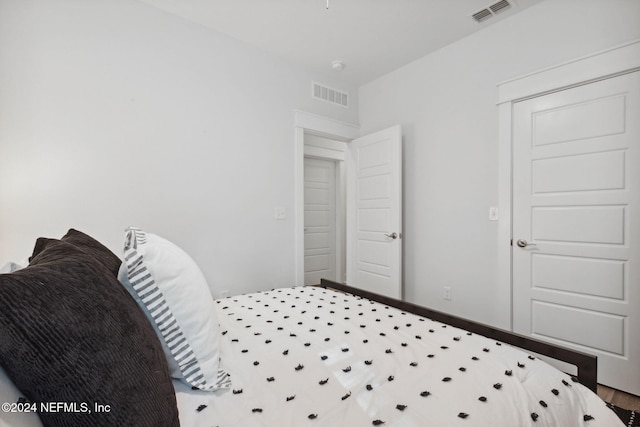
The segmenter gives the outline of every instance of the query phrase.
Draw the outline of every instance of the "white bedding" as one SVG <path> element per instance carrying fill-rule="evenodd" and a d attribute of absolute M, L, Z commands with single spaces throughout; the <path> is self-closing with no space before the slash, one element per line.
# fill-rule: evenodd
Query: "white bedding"
<path fill-rule="evenodd" d="M 301 287 L 283 289 L 217 300 L 216 309 L 222 332 L 222 367 L 231 374 L 232 389 L 213 393 L 194 390 L 174 380 L 181 424 L 185 427 L 320 426 L 467 426 L 498 427 L 541 426 L 570 427 L 574 426 L 603 427 L 623 426 L 622 422 L 594 393 L 544 362 L 512 347 L 427 319 L 357 297 L 319 288 Z M 9 414 L 0 412 L 0 426 L 24 427 L 41 425 L 35 414 Z M 0 398 L 4 402 L 15 402 L 20 393 L 7 381 L 0 369 Z"/>
<path fill-rule="evenodd" d="M 319 288 L 298 287 L 228 298 L 218 301 L 217 312 L 223 333 L 222 366 L 232 375 L 232 391 L 219 392 L 199 411 L 181 406 L 181 419 L 184 410 L 191 411 L 197 426 L 243 427 L 256 426 L 503 426 L 507 427 L 522 426 L 622 426 L 621 421 L 593 392 L 544 362 L 512 347 L 424 318 L 360 298 Z"/>

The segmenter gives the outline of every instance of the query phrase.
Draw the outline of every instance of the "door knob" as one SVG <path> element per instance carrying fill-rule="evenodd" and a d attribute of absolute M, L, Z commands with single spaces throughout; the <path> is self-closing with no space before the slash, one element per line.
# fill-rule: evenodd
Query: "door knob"
<path fill-rule="evenodd" d="M 390 238 L 392 239 L 396 239 L 398 236 L 399 235 L 395 232 L 394 232 L 390 234 L 384 234 L 385 236 Z"/>
<path fill-rule="evenodd" d="M 529 243 L 525 240 L 523 239 L 518 239 L 516 243 L 518 247 L 524 248 L 528 246 L 536 246 L 535 244 Z"/>

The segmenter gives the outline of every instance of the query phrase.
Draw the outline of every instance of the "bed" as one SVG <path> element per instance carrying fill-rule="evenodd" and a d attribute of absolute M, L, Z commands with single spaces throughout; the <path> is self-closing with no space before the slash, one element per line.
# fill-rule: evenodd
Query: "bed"
<path fill-rule="evenodd" d="M 121 260 L 89 236 L 72 229 L 60 239 L 38 239 L 29 266 L 0 276 L 0 365 L 0 400 L 6 404 L 0 414 L 0 426 L 80 425 L 183 426 L 478 426 L 622 426 L 622 422 L 593 391 L 596 377 L 595 358 L 479 324 L 328 281 L 319 286 L 288 287 L 214 300 L 203 291 L 201 274 L 185 252 L 157 236 L 138 229 L 128 229 Z M 92 326 L 109 318 L 109 333 L 121 337 L 112 345 L 109 336 L 100 336 L 86 351 L 94 352 L 112 346 L 111 356 L 81 354 L 82 346 L 70 350 L 69 342 L 45 354 L 37 354 L 38 342 L 23 334 L 29 319 L 14 321 L 19 312 L 8 307 L 9 297 L 24 311 L 34 305 L 22 293 L 25 286 L 39 307 L 47 303 L 47 310 L 33 328 L 51 328 L 40 340 L 56 331 L 75 342 L 89 340 L 105 328 Z M 61 285 L 44 280 L 38 269 L 57 276 L 64 286 L 74 282 L 71 290 L 64 291 L 65 301 L 94 288 L 90 283 L 99 282 L 96 292 L 113 287 L 111 294 L 82 299 L 71 308 L 96 313 L 104 303 L 110 308 L 98 317 L 83 312 L 92 333 L 78 340 L 76 328 L 57 319 L 56 294 L 39 300 L 33 291 L 45 292 L 48 287 Z M 540 352 L 578 366 L 577 376 L 567 375 L 538 358 Z M 175 323 L 183 324 L 179 341 L 167 333 Z M 91 264 L 91 272 L 77 273 L 76 263 Z M 124 318 L 129 319 L 121 333 L 113 324 Z M 35 274 L 39 287 L 25 279 Z M 106 304 L 106 297 L 118 300 L 118 305 Z M 140 376 L 143 366 L 154 366 Z M 162 274 L 174 278 L 167 283 Z M 103 359 L 111 361 L 108 370 Z"/>

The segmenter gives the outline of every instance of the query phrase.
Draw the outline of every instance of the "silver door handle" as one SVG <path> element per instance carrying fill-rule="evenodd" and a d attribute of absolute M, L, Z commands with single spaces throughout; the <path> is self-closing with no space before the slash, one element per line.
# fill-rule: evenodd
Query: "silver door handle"
<path fill-rule="evenodd" d="M 393 239 L 397 239 L 398 235 L 396 232 L 394 232 L 390 234 L 384 234 L 385 236 L 390 238 Z"/>
<path fill-rule="evenodd" d="M 516 243 L 518 247 L 524 248 L 528 246 L 536 246 L 536 244 L 530 243 L 523 239 L 518 239 Z"/>

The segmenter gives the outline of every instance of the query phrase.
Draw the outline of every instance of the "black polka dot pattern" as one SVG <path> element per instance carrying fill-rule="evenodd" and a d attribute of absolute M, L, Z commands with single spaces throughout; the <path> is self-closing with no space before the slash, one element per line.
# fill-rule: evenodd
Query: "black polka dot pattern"
<path fill-rule="evenodd" d="M 268 291 L 216 300 L 216 309 L 222 332 L 221 366 L 231 375 L 232 390 L 218 392 L 204 405 L 197 406 L 197 417 L 206 419 L 202 426 L 236 427 L 241 426 L 440 425 L 488 426 L 616 426 L 617 418 L 597 396 L 568 376 L 535 357 L 520 350 L 471 333 L 355 296 L 314 287 L 296 287 Z"/>

